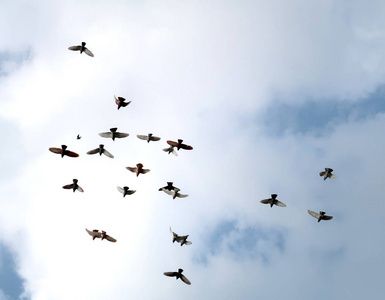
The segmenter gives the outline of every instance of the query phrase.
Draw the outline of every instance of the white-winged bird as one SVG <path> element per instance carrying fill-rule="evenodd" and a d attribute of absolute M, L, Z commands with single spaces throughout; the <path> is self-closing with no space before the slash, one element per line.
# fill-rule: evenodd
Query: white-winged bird
<path fill-rule="evenodd" d="M 320 172 L 319 174 L 322 178 L 323 175 L 325 181 L 327 178 L 334 179 L 337 177 L 337 176 L 331 173 L 332 171 L 333 173 L 333 169 L 329 168 L 325 168 L 325 171 Z"/>
<path fill-rule="evenodd" d="M 100 144 L 98 148 L 88 151 L 88 152 L 86 153 L 90 155 L 99 153 L 100 157 L 103 154 L 107 156 L 107 157 L 114 158 L 114 156 L 109 152 L 105 149 L 103 144 Z"/>
<path fill-rule="evenodd" d="M 176 240 L 179 243 L 181 243 L 181 246 L 186 245 L 190 245 L 193 243 L 189 241 L 187 241 L 187 237 L 188 239 L 189 235 L 184 236 L 180 236 L 174 232 L 172 230 L 170 225 L 170 231 L 173 237 L 173 244 Z"/>
<path fill-rule="evenodd" d="M 177 152 L 175 151 L 174 146 L 169 146 L 171 147 L 165 148 L 164 147 L 163 151 L 168 153 L 169 154 L 171 153 L 175 155 L 176 156 L 178 156 Z"/>
<path fill-rule="evenodd" d="M 274 205 L 282 207 L 286 207 L 286 205 L 278 200 L 276 199 L 277 195 L 278 194 L 271 194 L 271 198 L 262 200 L 260 202 L 264 204 L 270 204 L 271 208 Z"/>
<path fill-rule="evenodd" d="M 328 216 L 324 214 L 326 213 L 322 211 L 321 210 L 319 214 L 313 211 L 309 210 L 308 209 L 308 213 L 315 218 L 319 220 L 317 221 L 320 222 L 322 220 L 329 220 L 333 218 L 333 216 Z"/>
<path fill-rule="evenodd" d="M 184 269 L 178 269 L 178 272 L 164 272 L 163 274 L 166 276 L 172 277 L 176 277 L 176 279 L 180 279 L 179 278 L 185 283 L 189 285 L 191 285 L 191 282 L 182 274 L 183 270 Z"/>
<path fill-rule="evenodd" d="M 73 183 L 71 184 L 70 184 L 63 186 L 63 189 L 72 189 L 74 193 L 76 189 L 77 190 L 80 192 L 84 192 L 84 190 L 78 185 L 78 181 L 77 179 L 73 179 Z"/>
<path fill-rule="evenodd" d="M 74 51 L 80 51 L 80 54 L 84 52 L 88 55 L 92 57 L 94 57 L 94 55 L 89 49 L 85 47 L 86 43 L 84 42 L 82 42 L 82 45 L 74 46 L 69 47 L 68 49 Z"/>
<path fill-rule="evenodd" d="M 67 146 L 65 145 L 61 145 L 61 148 L 55 148 L 53 147 L 48 149 L 52 152 L 57 154 L 61 154 L 62 159 L 65 156 L 73 157 L 77 157 L 80 155 L 76 153 L 65 149 L 67 149 Z"/>
<path fill-rule="evenodd" d="M 117 132 L 117 128 L 110 128 L 110 132 L 105 132 L 99 133 L 100 136 L 106 138 L 112 138 L 113 142 L 115 139 L 116 138 L 124 138 L 130 135 L 127 133 L 125 133 Z"/>
<path fill-rule="evenodd" d="M 129 187 L 125 186 L 122 188 L 118 186 L 117 187 L 118 191 L 122 193 L 124 198 L 126 195 L 130 195 L 136 192 L 136 190 L 129 190 Z"/>

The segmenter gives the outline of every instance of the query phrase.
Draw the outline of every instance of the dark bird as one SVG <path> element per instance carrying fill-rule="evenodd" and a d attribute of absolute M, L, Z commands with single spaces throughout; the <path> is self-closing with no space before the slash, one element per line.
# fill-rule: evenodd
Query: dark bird
<path fill-rule="evenodd" d="M 149 143 L 151 141 L 158 141 L 162 138 L 158 137 L 152 135 L 154 134 L 150 133 L 147 135 L 137 135 L 138 138 L 144 140 L 145 140 Z"/>
<path fill-rule="evenodd" d="M 111 158 L 114 158 L 114 156 L 109 152 L 105 149 L 103 144 L 100 144 L 98 148 L 88 151 L 88 152 L 86 153 L 90 155 L 99 153 L 100 157 L 103 154 Z"/>
<path fill-rule="evenodd" d="M 61 157 L 64 157 L 65 155 L 71 157 L 78 157 L 79 155 L 77 153 L 67 150 L 66 151 L 67 147 L 66 145 L 61 145 L 61 148 L 49 148 L 50 151 L 57 154 L 61 154 Z"/>
<path fill-rule="evenodd" d="M 166 276 L 172 277 L 176 277 L 176 279 L 180 279 L 179 278 L 185 283 L 189 285 L 191 285 L 191 282 L 182 274 L 183 270 L 184 269 L 178 269 L 178 272 L 164 272 L 163 274 Z"/>
<path fill-rule="evenodd" d="M 71 184 L 70 184 L 63 186 L 63 189 L 72 189 L 74 193 L 76 189 L 77 190 L 80 192 L 84 192 L 84 190 L 78 185 L 78 181 L 77 179 L 73 179 L 73 183 Z"/>
<path fill-rule="evenodd" d="M 174 232 L 172 230 L 170 225 L 170 231 L 173 237 L 173 244 L 176 240 L 179 243 L 181 243 L 181 246 L 186 245 L 190 245 L 193 243 L 189 241 L 187 241 L 187 237 L 188 239 L 189 235 L 184 236 L 180 236 Z"/>
<path fill-rule="evenodd" d="M 162 189 L 166 194 L 171 195 L 174 200 L 176 197 L 181 198 L 187 197 L 189 196 L 185 194 L 181 194 L 179 193 L 180 189 L 176 188 L 173 189 L 175 190 L 171 190 L 171 191 L 167 189 L 163 188 Z"/>
<path fill-rule="evenodd" d="M 82 42 L 82 45 L 74 46 L 69 47 L 68 49 L 74 51 L 80 51 L 80 54 L 84 52 L 88 55 L 92 57 L 94 57 L 94 55 L 89 49 L 85 47 L 86 43 L 84 42 Z"/>
<path fill-rule="evenodd" d="M 139 175 L 140 174 L 144 174 L 149 172 L 151 170 L 149 169 L 143 169 L 143 165 L 140 163 L 139 162 L 136 166 L 138 167 L 127 167 L 125 168 L 132 172 L 136 174 L 137 178 Z"/>
<path fill-rule="evenodd" d="M 170 190 L 168 191 L 173 191 L 174 189 L 178 189 L 177 188 L 173 186 L 173 182 L 167 182 L 167 186 L 159 188 L 159 191 L 163 191 L 163 189 Z"/>
<path fill-rule="evenodd" d="M 110 128 L 110 132 L 105 132 L 99 133 L 100 136 L 106 138 L 112 138 L 113 142 L 115 139 L 116 138 L 124 138 L 130 135 L 127 133 L 125 133 L 117 132 L 117 128 Z"/>
<path fill-rule="evenodd" d="M 119 111 L 120 107 L 126 107 L 129 103 L 130 105 L 131 101 L 127 102 L 124 102 L 126 99 L 122 97 L 115 98 L 117 97 L 114 94 L 115 102 L 118 106 L 117 110 L 118 109 Z"/>
<path fill-rule="evenodd" d="M 169 146 L 171 147 L 165 148 L 162 150 L 166 152 L 169 154 L 171 153 L 175 155 L 176 156 L 178 156 L 177 152 L 175 151 L 174 146 Z"/>
<path fill-rule="evenodd" d="M 333 216 L 328 216 L 324 214 L 326 213 L 322 211 L 321 210 L 319 214 L 313 211 L 309 210 L 308 209 L 308 213 L 315 218 L 319 220 L 317 221 L 320 222 L 322 220 L 329 220 L 333 218 Z"/>
<path fill-rule="evenodd" d="M 323 175 L 325 181 L 327 178 L 334 179 L 337 177 L 337 176 L 331 173 L 332 171 L 333 173 L 333 169 L 329 168 L 325 168 L 325 171 L 320 172 L 319 174 L 322 178 Z"/>
<path fill-rule="evenodd" d="M 77 136 L 77 140 L 80 140 L 81 138 L 82 137 L 78 134 Z"/>
<path fill-rule="evenodd" d="M 122 193 L 124 198 L 126 195 L 130 195 L 136 192 L 136 190 L 129 190 L 129 187 L 125 186 L 122 188 L 118 186 L 117 187 L 118 191 Z"/>
<path fill-rule="evenodd" d="M 94 229 L 93 231 L 89 231 L 88 229 L 85 230 L 89 233 L 88 234 L 92 236 L 93 240 L 96 238 L 101 238 L 101 240 L 105 239 L 111 242 L 116 242 L 117 240 L 106 234 L 106 231 L 103 231 L 99 232 L 99 230 Z"/>
<path fill-rule="evenodd" d="M 274 204 L 275 205 L 282 207 L 286 207 L 286 205 L 278 200 L 276 199 L 277 195 L 278 194 L 271 194 L 271 198 L 262 200 L 260 202 L 264 204 L 270 204 L 271 208 Z"/>
<path fill-rule="evenodd" d="M 167 141 L 167 142 L 169 145 L 177 148 L 177 150 L 182 149 L 188 150 L 192 150 L 193 148 L 193 147 L 182 143 L 183 141 L 182 139 L 178 139 L 178 142 L 171 141 Z"/>

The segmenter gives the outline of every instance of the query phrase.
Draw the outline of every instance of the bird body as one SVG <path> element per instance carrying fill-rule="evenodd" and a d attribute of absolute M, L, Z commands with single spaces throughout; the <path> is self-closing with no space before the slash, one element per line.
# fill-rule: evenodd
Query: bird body
<path fill-rule="evenodd" d="M 174 232 L 172 230 L 170 225 L 170 231 L 173 237 L 173 244 L 176 240 L 179 243 L 181 243 L 181 246 L 186 245 L 190 245 L 193 243 L 189 241 L 187 241 L 187 237 L 188 239 L 189 235 L 184 236 L 180 236 Z"/>
<path fill-rule="evenodd" d="M 312 216 L 318 220 L 319 223 L 321 220 L 330 220 L 334 217 L 332 216 L 328 216 L 324 214 L 327 212 L 320 211 L 319 214 L 313 211 L 309 210 L 308 209 L 308 213 Z"/>
<path fill-rule="evenodd" d="M 329 168 L 325 168 L 325 171 L 320 172 L 319 175 L 324 177 L 324 182 L 327 178 L 334 179 L 337 177 L 337 176 L 333 174 L 332 175 L 333 169 Z"/>
<path fill-rule="evenodd" d="M 83 44 L 76 46 L 72 46 L 68 48 L 69 50 L 76 51 L 80 51 L 80 54 L 85 53 L 89 56 L 94 57 L 94 55 L 89 49 L 85 47 L 86 43 L 84 42 L 81 43 Z"/>
<path fill-rule="evenodd" d="M 62 159 L 65 156 L 74 157 L 78 157 L 79 155 L 77 153 L 67 150 L 66 151 L 67 147 L 66 145 L 61 145 L 61 148 L 55 148 L 53 147 L 48 149 L 52 152 L 57 154 L 61 154 Z"/>
<path fill-rule="evenodd" d="M 88 234 L 92 236 L 93 240 L 96 238 L 101 238 L 101 240 L 103 240 L 105 239 L 111 242 L 116 242 L 117 240 L 106 234 L 106 231 L 101 231 L 94 229 L 93 231 L 89 231 L 88 229 L 85 230 L 89 233 Z"/>
<path fill-rule="evenodd" d="M 123 195 L 124 198 L 126 195 L 130 195 L 136 192 L 136 190 L 129 190 L 129 187 L 125 186 L 122 188 L 118 186 L 117 188 L 119 192 L 121 192 Z"/>
<path fill-rule="evenodd" d="M 114 156 L 109 152 L 105 149 L 103 144 L 100 144 L 98 148 L 88 151 L 88 152 L 86 153 L 90 155 L 99 153 L 100 157 L 103 154 L 107 156 L 107 157 L 114 158 Z"/>
<path fill-rule="evenodd" d="M 124 102 L 126 99 L 122 97 L 115 98 L 117 97 L 114 94 L 115 102 L 118 106 L 117 110 L 118 108 L 118 110 L 122 107 L 126 107 L 127 105 L 131 103 L 131 101 L 127 102 Z"/>
<path fill-rule="evenodd" d="M 177 148 L 177 150 L 182 149 L 188 150 L 192 150 L 193 148 L 193 147 L 182 143 L 183 141 L 182 139 L 178 139 L 178 142 L 168 140 L 167 142 L 169 145 Z"/>
<path fill-rule="evenodd" d="M 78 184 L 78 180 L 77 179 L 73 179 L 73 183 L 68 185 L 63 186 L 63 189 L 72 189 L 74 193 L 75 191 L 76 190 L 77 190 L 81 192 L 85 192 L 84 191 Z"/>
<path fill-rule="evenodd" d="M 163 274 L 166 276 L 172 277 L 176 277 L 176 281 L 178 279 L 180 279 L 185 283 L 189 285 L 191 285 L 191 282 L 182 274 L 183 270 L 184 269 L 178 269 L 178 272 L 164 272 Z"/>
<path fill-rule="evenodd" d="M 130 135 L 127 133 L 125 133 L 117 132 L 117 128 L 110 128 L 110 132 L 105 132 L 99 133 L 100 136 L 106 138 L 112 138 L 113 142 L 115 139 L 116 138 L 124 138 Z"/>
<path fill-rule="evenodd" d="M 139 175 L 140 174 L 144 174 L 149 172 L 151 170 L 149 169 L 143 169 L 143 165 L 140 163 L 139 162 L 136 166 L 138 167 L 127 167 L 125 168 L 132 172 L 136 174 L 137 178 Z"/>
<path fill-rule="evenodd" d="M 280 201 L 276 199 L 277 195 L 278 194 L 271 194 L 271 198 L 262 200 L 260 202 L 264 204 L 270 204 L 271 208 L 274 205 L 282 207 L 286 207 L 286 205 Z"/>

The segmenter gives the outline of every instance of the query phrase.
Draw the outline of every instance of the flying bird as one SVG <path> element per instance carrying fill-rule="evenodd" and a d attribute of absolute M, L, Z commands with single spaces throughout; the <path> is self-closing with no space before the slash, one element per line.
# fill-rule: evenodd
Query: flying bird
<path fill-rule="evenodd" d="M 332 179 L 336 179 L 334 178 L 338 177 L 330 172 L 333 172 L 333 169 L 329 168 L 325 168 L 325 171 L 320 172 L 319 175 L 324 177 L 324 181 L 328 178 Z"/>
<path fill-rule="evenodd" d="M 171 190 L 171 191 L 167 189 L 163 188 L 162 189 L 166 194 L 171 195 L 174 200 L 176 197 L 181 198 L 187 197 L 189 196 L 185 194 L 181 194 L 179 193 L 180 189 L 178 188 L 174 188 L 174 190 Z"/>
<path fill-rule="evenodd" d="M 122 193 L 124 198 L 126 195 L 130 195 L 136 192 L 136 190 L 129 190 L 129 187 L 125 186 L 122 188 L 118 186 L 117 187 L 118 191 Z"/>
<path fill-rule="evenodd" d="M 286 205 L 278 200 L 276 199 L 277 195 L 278 194 L 271 194 L 271 198 L 262 200 L 260 202 L 264 204 L 270 204 L 271 208 L 274 205 L 282 207 L 286 207 Z"/>
<path fill-rule="evenodd" d="M 115 139 L 116 138 L 124 138 L 130 135 L 127 133 L 125 133 L 117 132 L 117 128 L 110 128 L 110 132 L 105 132 L 99 133 L 100 136 L 106 138 L 112 138 L 113 142 Z"/>
<path fill-rule="evenodd" d="M 144 174 L 149 172 L 151 170 L 149 169 L 143 169 L 143 165 L 140 163 L 139 162 L 136 166 L 138 167 L 127 167 L 125 168 L 132 172 L 136 174 L 137 178 L 139 175 L 140 174 Z"/>
<path fill-rule="evenodd" d="M 170 225 L 170 230 L 171 234 L 173 237 L 173 244 L 176 240 L 179 244 L 180 242 L 182 247 L 184 244 L 189 245 L 193 244 L 191 243 L 193 242 L 187 241 L 187 237 L 188 239 L 189 235 L 184 236 L 180 236 L 174 232 L 172 230 Z"/>
<path fill-rule="evenodd" d="M 145 140 L 149 143 L 151 141 L 158 141 L 162 138 L 158 137 L 152 135 L 154 134 L 150 133 L 147 135 L 137 135 L 138 138 L 144 140 Z"/>
<path fill-rule="evenodd" d="M 103 231 L 99 232 L 99 230 L 94 229 L 93 231 L 89 231 L 88 229 L 85 230 L 89 233 L 88 234 L 92 236 L 93 240 L 96 238 L 101 238 L 101 240 L 105 239 L 111 242 L 116 242 L 117 240 L 106 234 L 106 231 Z"/>
<path fill-rule="evenodd" d="M 88 152 L 86 153 L 90 155 L 99 153 L 100 157 L 103 154 L 111 158 L 114 158 L 114 156 L 109 152 L 105 149 L 103 144 L 100 144 L 98 148 L 88 151 Z"/>
<path fill-rule="evenodd" d="M 129 103 L 130 105 L 131 101 L 127 102 L 124 102 L 126 99 L 122 97 L 115 98 L 117 97 L 114 94 L 115 102 L 118 106 L 117 110 L 118 109 L 119 111 L 120 107 L 126 107 Z"/>
<path fill-rule="evenodd" d="M 182 149 L 188 150 L 192 150 L 193 148 L 193 147 L 182 143 L 183 141 L 182 139 L 178 139 L 178 142 L 170 141 L 168 140 L 167 142 L 169 145 L 177 148 L 177 150 Z"/>
<path fill-rule="evenodd" d="M 171 191 L 175 190 L 173 189 L 177 189 L 177 188 L 173 186 L 173 182 L 167 182 L 167 186 L 159 188 L 159 191 L 162 191 L 164 189 Z"/>
<path fill-rule="evenodd" d="M 77 157 L 80 155 L 76 153 L 65 149 L 67 149 L 67 146 L 65 145 L 61 145 L 61 148 L 49 148 L 50 151 L 57 154 L 61 154 L 62 159 L 65 155 L 71 157 Z"/>
<path fill-rule="evenodd" d="M 73 179 L 73 183 L 71 184 L 70 184 L 63 186 L 63 189 L 72 189 L 74 193 L 76 189 L 77 190 L 81 192 L 85 192 L 84 191 L 78 184 L 78 179 Z"/>
<path fill-rule="evenodd" d="M 84 42 L 82 42 L 82 45 L 74 46 L 69 47 L 68 49 L 74 51 L 80 51 L 80 54 L 84 52 L 88 55 L 92 57 L 94 57 L 94 55 L 89 49 L 85 47 L 86 43 Z"/>
<path fill-rule="evenodd" d="M 313 211 L 309 210 L 308 209 L 308 213 L 315 218 L 319 220 L 317 221 L 320 222 L 322 220 L 330 220 L 334 217 L 333 216 L 329 216 L 325 215 L 325 212 L 321 211 L 320 210 L 319 214 Z"/>
<path fill-rule="evenodd" d="M 77 140 L 80 140 L 81 138 L 82 137 L 78 134 L 77 136 Z"/>
<path fill-rule="evenodd" d="M 178 269 L 178 272 L 164 272 L 163 274 L 166 276 L 172 277 L 176 277 L 176 279 L 180 279 L 179 278 L 185 283 L 189 285 L 191 285 L 191 282 L 182 274 L 183 270 L 184 269 Z"/>
<path fill-rule="evenodd" d="M 166 152 L 169 154 L 171 153 L 175 155 L 176 156 L 178 156 L 177 152 L 175 151 L 174 146 L 169 146 L 171 147 L 165 148 L 162 150 Z"/>

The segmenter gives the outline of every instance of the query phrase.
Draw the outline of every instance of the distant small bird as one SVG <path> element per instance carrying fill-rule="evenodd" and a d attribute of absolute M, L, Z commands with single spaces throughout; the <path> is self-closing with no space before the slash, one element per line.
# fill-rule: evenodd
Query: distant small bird
<path fill-rule="evenodd" d="M 193 148 L 193 147 L 182 143 L 183 141 L 182 139 L 178 139 L 178 142 L 170 141 L 168 140 L 167 142 L 169 145 L 177 148 L 177 150 L 182 149 L 188 150 L 192 150 Z"/>
<path fill-rule="evenodd" d="M 164 272 L 163 274 L 166 276 L 172 277 L 176 277 L 176 279 L 180 279 L 179 278 L 185 283 L 189 285 L 191 285 L 191 282 L 182 274 L 183 270 L 184 269 L 178 269 L 178 272 Z"/>
<path fill-rule="evenodd" d="M 140 163 L 139 162 L 136 166 L 138 167 L 127 167 L 125 168 L 132 172 L 136 174 L 137 178 L 139 175 L 140 174 L 144 174 L 149 172 L 151 170 L 149 169 L 143 169 L 143 165 Z"/>
<path fill-rule="evenodd" d="M 193 243 L 189 241 L 187 241 L 187 237 L 188 239 L 189 235 L 184 236 L 180 236 L 174 232 L 172 230 L 170 225 L 170 231 L 173 237 L 173 244 L 176 240 L 179 243 L 181 243 L 181 246 L 186 245 L 190 245 Z"/>
<path fill-rule="evenodd" d="M 165 148 L 162 150 L 166 152 L 169 154 L 171 153 L 175 155 L 176 156 L 178 156 L 177 152 L 175 151 L 174 146 L 169 146 L 171 147 Z"/>
<path fill-rule="evenodd" d="M 322 220 L 329 220 L 333 218 L 333 216 L 328 216 L 324 214 L 327 212 L 320 211 L 320 213 L 319 214 L 313 211 L 309 210 L 308 209 L 308 213 L 315 218 L 319 220 L 317 221 L 320 222 Z"/>
<path fill-rule="evenodd" d="M 94 57 L 94 55 L 89 49 L 85 47 L 86 43 L 84 42 L 82 42 L 82 45 L 74 46 L 69 47 L 68 49 L 74 51 L 80 51 L 80 54 L 84 52 L 88 55 L 92 57 Z"/>
<path fill-rule="evenodd" d="M 82 137 L 78 134 L 77 136 L 77 140 L 80 140 L 81 138 Z"/>
<path fill-rule="evenodd" d="M 103 231 L 99 232 L 99 230 L 94 229 L 93 231 L 89 231 L 88 229 L 85 230 L 89 233 L 88 234 L 92 236 L 93 240 L 96 238 L 101 238 L 101 240 L 105 239 L 111 242 L 116 242 L 117 240 L 106 234 L 106 231 Z"/>
<path fill-rule="evenodd" d="M 112 138 L 113 142 L 115 139 L 116 138 L 124 138 L 130 135 L 127 133 L 125 133 L 117 132 L 117 128 L 110 128 L 110 132 L 105 132 L 99 133 L 100 136 L 106 138 Z"/>
<path fill-rule="evenodd" d="M 332 175 L 333 169 L 329 168 L 325 168 L 325 171 L 320 172 L 319 175 L 324 177 L 324 180 L 328 179 L 326 178 L 335 179 L 337 176 L 333 174 Z"/>
<path fill-rule="evenodd" d="M 49 148 L 50 151 L 57 154 L 61 154 L 62 159 L 65 155 L 71 157 L 77 157 L 80 155 L 76 153 L 65 149 L 67 149 L 67 146 L 65 145 L 61 145 L 61 148 Z"/>
<path fill-rule="evenodd" d="M 158 137 L 152 135 L 154 134 L 150 133 L 147 135 L 137 135 L 138 138 L 144 140 L 145 140 L 149 143 L 151 141 L 158 141 L 162 138 Z"/>
<path fill-rule="evenodd" d="M 126 99 L 122 97 L 115 98 L 117 97 L 114 94 L 115 102 L 118 106 L 117 110 L 118 108 L 118 110 L 122 107 L 126 107 L 127 105 L 131 103 L 131 101 L 127 102 L 124 102 Z"/>
<path fill-rule="evenodd" d="M 70 184 L 63 186 L 63 189 L 72 189 L 74 193 L 75 191 L 76 190 L 77 190 L 81 192 L 85 192 L 84 191 L 78 184 L 78 180 L 77 179 L 73 179 L 73 182 L 74 183 Z"/>
<path fill-rule="evenodd" d="M 167 186 L 159 188 L 159 191 L 163 191 L 163 189 L 170 190 L 168 191 L 173 191 L 174 189 L 178 189 L 177 188 L 173 186 L 173 182 L 167 182 Z"/>
<path fill-rule="evenodd" d="M 98 148 L 88 151 L 88 152 L 86 153 L 90 155 L 99 153 L 99 155 L 103 154 L 111 158 L 114 158 L 114 156 L 109 152 L 105 149 L 103 144 L 100 144 Z"/>
<path fill-rule="evenodd" d="M 278 200 L 276 199 L 277 195 L 278 194 L 271 194 L 271 198 L 262 200 L 260 202 L 264 204 L 270 204 L 271 208 L 274 204 L 275 205 L 282 207 L 286 207 L 286 205 Z"/>
<path fill-rule="evenodd" d="M 171 195 L 174 200 L 176 197 L 181 198 L 187 197 L 189 196 L 185 194 L 181 194 L 179 193 L 180 189 L 176 188 L 173 189 L 175 190 L 171 190 L 171 191 L 167 189 L 163 188 L 162 189 L 166 194 Z"/>
<path fill-rule="evenodd" d="M 129 190 L 129 187 L 125 186 L 122 188 L 118 186 L 117 187 L 118 191 L 122 193 L 124 198 L 126 195 L 130 195 L 136 192 L 136 190 Z"/>

